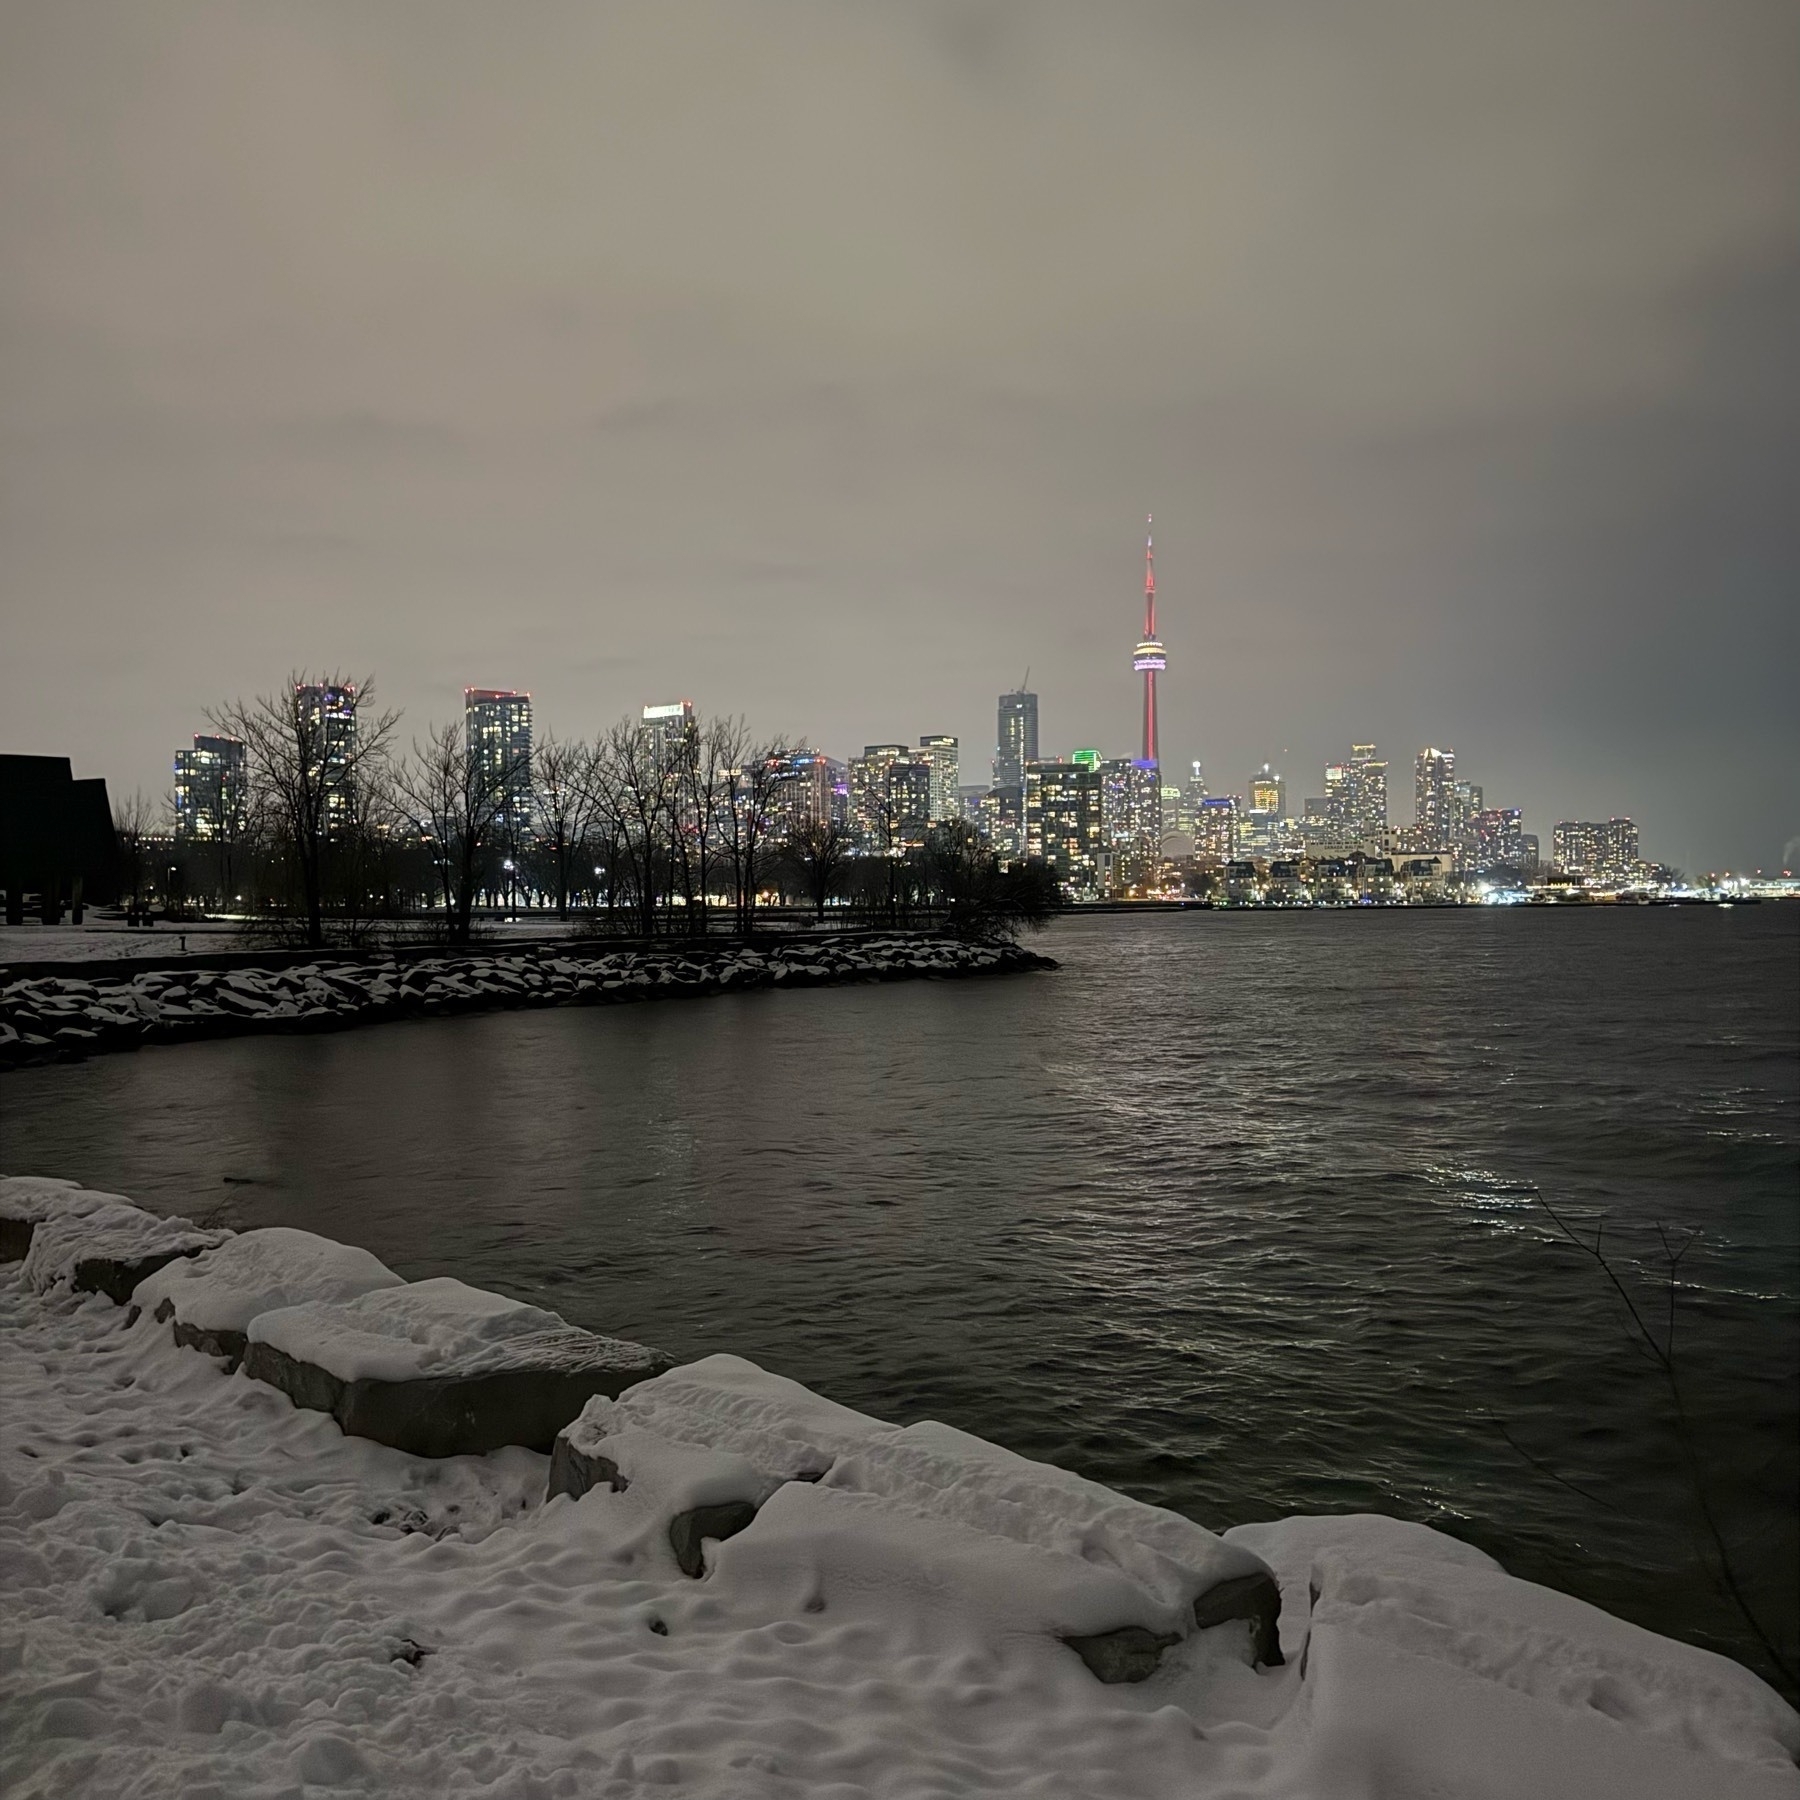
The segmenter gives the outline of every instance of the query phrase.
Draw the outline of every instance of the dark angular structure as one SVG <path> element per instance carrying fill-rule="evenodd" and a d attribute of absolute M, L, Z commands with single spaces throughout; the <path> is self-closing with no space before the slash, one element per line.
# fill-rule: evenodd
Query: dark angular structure
<path fill-rule="evenodd" d="M 58 923 L 66 906 L 73 909 L 78 919 L 84 902 L 111 903 L 118 898 L 119 852 L 104 778 L 74 780 L 69 758 L 0 754 L 0 889 L 4 889 L 7 924 L 23 924 L 27 893 L 35 895 L 43 922 Z"/>

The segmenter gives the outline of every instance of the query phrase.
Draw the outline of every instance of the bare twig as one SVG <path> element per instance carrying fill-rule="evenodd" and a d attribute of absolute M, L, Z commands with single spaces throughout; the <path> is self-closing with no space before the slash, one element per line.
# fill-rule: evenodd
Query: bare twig
<path fill-rule="evenodd" d="M 1674 1408 L 1677 1440 L 1697 1514 L 1705 1532 L 1700 1559 L 1721 1595 L 1733 1605 L 1791 1691 L 1800 1687 L 1800 1672 L 1793 1658 L 1777 1647 L 1744 1593 L 1711 1500 L 1674 1355 L 1677 1273 L 1681 1262 L 1698 1238 L 1698 1230 L 1691 1230 L 1678 1249 L 1673 1247 L 1667 1227 L 1659 1222 L 1656 1227 L 1666 1260 L 1667 1308 L 1665 1334 L 1660 1342 L 1603 1249 L 1604 1214 L 1597 1221 L 1591 1247 L 1540 1193 L 1537 1200 L 1562 1235 L 1595 1263 L 1623 1302 L 1630 1320 L 1632 1341 L 1654 1361 L 1664 1377 Z"/>
<path fill-rule="evenodd" d="M 1569 1489 L 1603 1510 L 1619 1512 L 1623 1510 L 1603 1497 L 1592 1492 L 1559 1472 L 1536 1456 L 1516 1439 L 1499 1419 L 1490 1415 L 1490 1421 L 1512 1449 L 1526 1462 L 1548 1478 Z"/>

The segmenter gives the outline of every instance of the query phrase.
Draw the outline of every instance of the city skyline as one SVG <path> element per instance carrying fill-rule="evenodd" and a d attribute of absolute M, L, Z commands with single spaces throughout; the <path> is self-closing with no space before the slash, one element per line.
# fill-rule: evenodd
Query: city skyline
<path fill-rule="evenodd" d="M 1029 770 L 1078 766 L 1120 788 L 1106 804 L 1109 815 L 1132 816 L 1131 836 L 1160 841 L 1171 834 L 1192 839 L 1199 855 L 1239 855 L 1238 835 L 1260 819 L 1333 826 L 1334 841 L 1372 843 L 1390 829 L 1413 831 L 1420 845 L 1454 846 L 1469 832 L 1517 837 L 1528 822 L 1520 805 L 1488 807 L 1487 784 L 1457 778 L 1455 746 L 1423 746 L 1414 754 L 1414 804 L 1389 796 L 1389 763 L 1373 741 L 1352 741 L 1348 759 L 1323 765 L 1320 797 L 1307 797 L 1266 760 L 1234 790 L 1237 775 L 1193 757 L 1182 767 L 1108 755 L 1092 744 L 1065 750 L 1040 745 L 1038 693 L 1023 686 L 997 695 L 991 777 L 985 784 L 961 779 L 978 772 L 982 758 L 953 734 L 923 733 L 915 741 L 871 742 L 840 757 L 802 733 L 783 735 L 794 746 L 795 774 L 827 783 L 796 815 L 822 817 L 832 769 L 853 815 L 860 810 L 859 781 L 887 796 L 897 776 L 918 776 L 917 789 L 892 814 L 904 842 L 917 842 L 926 822 L 962 817 L 980 825 L 1004 856 L 1041 854 L 1030 812 Z M 533 762 L 534 702 L 530 690 L 463 688 L 465 735 L 484 763 L 508 770 L 507 816 L 529 829 Z M 212 837 L 211 821 L 237 809 L 229 791 L 243 779 L 223 772 L 233 751 L 241 768 L 242 746 L 233 739 L 197 732 L 172 758 L 173 783 L 148 799 L 150 819 L 160 807 L 177 837 Z M 704 714 L 689 700 L 644 703 L 635 716 L 656 733 L 659 758 L 670 754 L 671 736 L 694 732 Z M 1634 860 L 1638 827 L 1629 813 L 1610 808 L 1597 823 L 1564 808 L 1556 810 L 1556 839 L 1569 823 L 1588 833 L 1609 821 L 1631 826 Z M 1225 826 L 1226 846 L 1210 845 L 1202 817 Z M 1154 731 L 1154 703 L 1147 679 L 1143 730 Z M 1292 854 L 1295 847 L 1260 844 L 1255 854 Z M 547 734 L 566 743 L 582 736 L 550 725 Z M 1526 832 L 1534 867 L 1542 832 Z M 1154 579 L 1147 553 L 1146 592 L 1154 595 Z M 297 694 L 335 694 L 337 690 L 299 687 Z M 1229 805 L 1229 816 L 1195 810 Z"/>
<path fill-rule="evenodd" d="M 1415 754 L 1412 815 L 1391 803 L 1388 760 L 1372 741 L 1352 742 L 1348 760 L 1325 765 L 1320 796 L 1307 796 L 1290 811 L 1285 774 L 1264 762 L 1238 794 L 1211 787 L 1198 758 L 1182 774 L 1144 758 L 1107 758 L 1095 747 L 1044 753 L 1038 742 L 1038 694 L 1022 687 L 998 695 L 991 784 L 964 784 L 960 742 L 954 735 L 926 733 L 912 743 L 864 744 L 861 755 L 840 759 L 801 739 L 779 753 L 793 786 L 775 808 L 777 835 L 802 822 L 832 819 L 849 828 L 851 854 L 892 855 L 923 847 L 928 827 L 953 820 L 977 825 L 1003 859 L 1049 860 L 1076 898 L 1123 885 L 1148 890 L 1162 871 L 1191 859 L 1217 863 L 1248 857 L 1277 863 L 1350 852 L 1377 857 L 1446 855 L 1445 871 L 1474 876 L 1501 869 L 1516 877 L 1554 869 L 1629 878 L 1670 865 L 1640 854 L 1640 830 L 1632 817 L 1610 812 L 1605 820 L 1556 819 L 1548 857 L 1519 806 L 1491 806 L 1484 784 L 1458 775 L 1454 747 L 1425 746 Z M 529 691 L 464 688 L 464 738 L 482 781 L 503 795 L 496 816 L 498 834 L 519 848 L 535 836 L 539 772 Z M 245 744 L 232 736 L 194 733 L 192 748 L 177 749 L 161 823 L 179 842 L 234 841 L 245 828 Z M 649 733 L 658 765 L 672 765 L 697 750 L 707 725 L 690 700 L 644 703 L 636 721 Z M 293 691 L 318 728 L 343 751 L 354 742 L 358 688 L 298 684 Z M 157 829 L 156 808 L 131 803 L 132 830 Z M 1154 699 L 1146 682 L 1145 748 L 1153 747 Z M 550 729 L 563 752 L 582 753 L 582 741 Z M 333 785 L 331 805 L 347 803 L 347 785 Z M 1146 594 L 1155 594 L 1147 558 Z"/>
<path fill-rule="evenodd" d="M 1350 21 L 1320 7 L 1293 33 L 1270 16 L 1035 9 L 817 15 L 775 0 L 696 59 L 680 22 L 650 10 L 457 16 L 420 46 L 381 9 L 225 14 L 192 31 L 165 9 L 16 9 L 0 37 L 0 94 L 16 144 L 0 205 L 5 424 L 0 430 L 3 748 L 78 755 L 82 770 L 154 793 L 187 721 L 299 664 L 374 671 L 413 720 L 446 713 L 464 683 L 534 689 L 543 716 L 584 731 L 658 693 L 685 692 L 842 751 L 931 729 L 981 743 L 992 695 L 1032 663 L 1051 745 L 1134 746 L 1142 695 L 1126 654 L 1140 621 L 1138 520 L 1157 516 L 1163 761 L 1315 768 L 1354 733 L 1393 746 L 1452 741 L 1537 819 L 1628 809 L 1672 859 L 1695 867 L 1772 865 L 1800 826 L 1800 727 L 1792 700 L 1800 547 L 1782 471 L 1800 461 L 1796 436 L 1794 12 L 1755 0 L 1681 1 L 1648 17 L 1591 1 L 1450 18 L 1382 4 Z"/>

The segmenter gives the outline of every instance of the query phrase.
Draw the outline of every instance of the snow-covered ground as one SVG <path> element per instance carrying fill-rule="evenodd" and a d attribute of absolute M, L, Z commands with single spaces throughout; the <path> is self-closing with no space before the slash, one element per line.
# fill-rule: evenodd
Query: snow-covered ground
<path fill-rule="evenodd" d="M 246 949 L 246 920 L 220 918 L 181 923 L 162 922 L 150 927 L 128 927 L 119 912 L 91 912 L 79 926 L 66 921 L 50 927 L 32 918 L 17 926 L 0 924 L 0 964 L 132 960 L 170 960 Z M 527 912 L 513 918 L 482 919 L 476 929 L 483 945 L 502 947 L 538 940 L 572 937 L 583 928 L 579 920 L 560 921 L 551 913 Z"/>
<path fill-rule="evenodd" d="M 244 946 L 242 927 L 232 922 L 212 921 L 196 924 L 160 924 L 150 928 L 127 927 L 119 917 L 90 916 L 80 925 L 65 923 L 52 926 L 31 920 L 16 926 L 0 924 L 0 964 L 160 959 L 237 950 Z"/>
<path fill-rule="evenodd" d="M 387 955 L 350 956 L 323 952 L 297 964 L 216 969 L 176 967 L 11 977 L 0 963 L 0 1068 L 187 1038 L 268 1031 L 315 1030 L 391 1018 L 509 1007 L 578 1005 L 877 979 L 951 978 L 1055 966 L 1013 944 L 972 943 L 927 934 L 902 932 L 778 942 L 767 947 L 720 942 L 609 949 L 585 945 L 476 950 L 402 959 Z"/>
<path fill-rule="evenodd" d="M 0 1269 L 0 1787 L 9 1797 L 502 1796 L 850 1796 L 1297 1797 L 1713 1800 L 1800 1795 L 1800 1719 L 1747 1670 L 1506 1575 L 1482 1553 L 1425 1529 L 1374 1517 L 1298 1519 L 1228 1531 L 1223 1544 L 1189 1524 L 936 1426 L 893 1431 L 722 1356 L 676 1370 L 584 1414 L 581 1447 L 615 1455 L 630 1485 L 545 1501 L 550 1459 L 521 1449 L 429 1461 L 355 1438 L 214 1357 L 174 1345 L 168 1324 L 61 1285 L 40 1253 L 32 1286 L 17 1263 Z M 1283 1667 L 1246 1667 L 1241 1630 L 1191 1631 L 1142 1683 L 1104 1686 L 1057 1636 L 1057 1622 L 1100 1620 L 1120 1596 L 1183 1605 L 1194 1575 L 1253 1567 L 1259 1556 L 1281 1577 Z M 742 1478 L 760 1481 L 755 1521 L 709 1551 L 701 1579 L 679 1570 L 663 1518 L 669 1503 L 720 1498 Z M 292 1300 L 264 1257 L 221 1256 L 219 1293 Z M 75 1194 L 59 1204 L 74 1220 L 108 1211 Z M 174 1291 L 167 1276 L 144 1283 L 142 1300 Z"/>

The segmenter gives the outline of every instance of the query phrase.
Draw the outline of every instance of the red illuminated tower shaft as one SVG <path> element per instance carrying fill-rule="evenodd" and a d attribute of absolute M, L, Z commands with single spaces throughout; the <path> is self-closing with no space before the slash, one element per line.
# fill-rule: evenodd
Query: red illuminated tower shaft
<path fill-rule="evenodd" d="M 1153 549 L 1153 538 L 1147 530 L 1145 572 L 1145 615 L 1144 632 L 1134 654 L 1133 668 L 1142 674 L 1144 683 L 1142 761 L 1148 764 L 1159 764 L 1156 682 L 1158 673 L 1166 667 L 1166 652 L 1157 637 L 1155 609 L 1156 596 Z M 1147 529 L 1154 521 L 1147 520 Z"/>
<path fill-rule="evenodd" d="M 1142 758 L 1149 762 L 1159 762 L 1159 755 L 1156 698 L 1157 668 L 1152 665 L 1144 669 L 1143 736 Z M 1144 640 L 1148 642 L 1156 641 L 1155 586 L 1153 540 L 1147 533 L 1146 547 Z"/>

